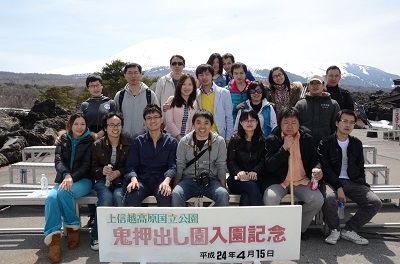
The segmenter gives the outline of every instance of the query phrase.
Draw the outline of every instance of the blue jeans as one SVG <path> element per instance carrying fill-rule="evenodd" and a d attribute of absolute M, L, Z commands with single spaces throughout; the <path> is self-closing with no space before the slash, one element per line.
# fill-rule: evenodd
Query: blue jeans
<path fill-rule="evenodd" d="M 340 179 L 340 181 L 343 187 L 344 194 L 359 206 L 359 208 L 355 214 L 346 222 L 344 229 L 357 232 L 377 214 L 381 207 L 382 203 L 378 196 L 368 187 L 366 185 L 354 182 L 352 180 Z M 335 229 L 340 230 L 340 222 L 337 211 L 338 210 L 337 203 L 337 192 L 334 187 L 324 182 L 321 182 L 320 189 L 325 199 L 324 205 L 322 207 L 324 219 L 330 229 Z"/>
<path fill-rule="evenodd" d="M 304 202 L 302 209 L 302 215 L 301 232 L 305 232 L 316 214 L 319 212 L 324 202 L 324 198 L 319 190 L 311 190 L 309 182 L 307 186 L 303 185 L 294 186 L 293 188 L 294 194 L 297 198 Z M 281 184 L 273 184 L 268 187 L 265 191 L 263 196 L 264 204 L 268 206 L 273 205 L 279 205 L 282 199 L 285 195 L 289 193 L 290 186 L 284 189 Z"/>
<path fill-rule="evenodd" d="M 105 183 L 105 177 L 104 179 L 98 180 L 93 186 L 93 188 L 96 192 L 98 200 L 97 205 L 98 207 L 105 206 L 115 206 L 119 207 L 124 206 L 122 200 L 127 186 L 123 186 L 119 188 L 115 188 L 112 192 L 110 189 L 104 187 Z M 98 230 L 97 217 L 97 213 L 95 213 L 94 223 L 92 229 L 91 234 L 91 238 L 94 240 L 98 240 Z"/>
<path fill-rule="evenodd" d="M 62 222 L 69 225 L 80 225 L 80 217 L 76 215 L 75 210 L 75 198 L 82 197 L 86 195 L 91 191 L 92 187 L 92 183 L 91 179 L 85 178 L 73 183 L 70 191 L 62 190 L 58 188 L 60 184 L 58 183 L 51 189 L 45 202 L 45 220 L 44 235 L 46 236 L 54 232 L 61 230 L 62 226 Z"/>
<path fill-rule="evenodd" d="M 234 178 L 233 177 L 229 177 L 227 181 L 227 184 L 231 193 L 234 194 L 240 194 L 241 196 L 240 201 L 240 205 L 243 206 L 259 206 L 263 205 L 261 193 L 259 186 L 256 181 L 246 181 L 234 180 Z"/>
<path fill-rule="evenodd" d="M 171 205 L 171 195 L 166 196 L 162 195 L 159 191 L 159 186 L 162 182 L 162 180 L 158 180 L 152 179 L 153 180 L 145 181 L 139 180 L 139 184 L 140 188 L 137 190 L 133 190 L 129 193 L 127 193 L 126 198 L 126 206 L 141 207 L 142 205 L 142 201 L 147 197 L 152 195 L 156 197 L 158 207 L 170 207 Z"/>
<path fill-rule="evenodd" d="M 210 183 L 207 187 L 202 187 L 197 184 L 192 178 L 186 178 L 188 179 L 183 179 L 176 185 L 171 194 L 172 198 L 172 206 L 177 207 L 185 207 L 188 199 L 202 195 L 207 197 L 215 201 L 215 206 L 229 206 L 229 194 L 226 188 L 222 186 L 219 180 L 211 178 Z"/>

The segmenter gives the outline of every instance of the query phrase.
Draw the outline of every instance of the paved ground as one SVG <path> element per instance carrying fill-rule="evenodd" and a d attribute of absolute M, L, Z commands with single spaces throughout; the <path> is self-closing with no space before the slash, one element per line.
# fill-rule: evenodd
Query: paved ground
<path fill-rule="evenodd" d="M 269 262 L 274 264 L 299 263 L 376 263 L 384 264 L 400 263 L 400 226 L 393 226 L 384 228 L 368 227 L 362 229 L 362 235 L 369 239 L 370 243 L 368 246 L 359 246 L 347 241 L 341 240 L 334 246 L 324 243 L 325 236 L 320 230 L 314 229 L 309 230 L 312 239 L 301 243 L 300 261 L 277 261 Z M 26 233 L 24 234 L 0 234 L 0 263 L 47 263 L 47 255 L 48 249 L 43 242 L 43 235 L 39 233 Z M 382 132 L 378 132 L 378 138 L 366 138 L 367 130 L 356 130 L 352 133 L 357 136 L 366 144 L 376 146 L 378 150 L 377 162 L 390 166 L 390 184 L 400 184 L 400 147 L 398 142 L 382 140 Z M 43 211 L 43 206 L 16 206 L 0 210 L 0 228 L 9 228 L 32 227 L 42 228 L 44 224 Z M 62 246 L 63 256 L 63 263 L 99 263 L 98 252 L 92 251 L 90 247 L 90 236 L 86 231 L 82 236 L 81 246 L 77 249 L 72 251 L 68 250 L 65 239 Z M 386 204 L 372 222 L 377 224 L 384 223 L 400 222 L 400 208 L 393 204 Z M 0 185 L 8 184 L 8 168 L 0 168 Z M 349 216 L 356 208 L 347 205 L 346 212 Z M 46 172 L 51 183 L 54 178 L 54 173 Z M 86 223 L 88 217 L 82 217 L 82 222 Z M 368 181 L 372 182 L 372 177 L 368 175 Z M 381 177 L 379 183 L 384 183 Z M 20 177 L 15 176 L 16 181 Z"/>

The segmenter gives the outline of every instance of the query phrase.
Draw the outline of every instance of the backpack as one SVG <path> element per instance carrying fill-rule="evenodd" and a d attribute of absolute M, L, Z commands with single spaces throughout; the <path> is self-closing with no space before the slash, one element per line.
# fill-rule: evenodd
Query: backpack
<path fill-rule="evenodd" d="M 122 104 L 124 97 L 125 91 L 124 87 L 120 92 L 119 97 L 119 112 L 123 113 L 122 112 Z M 151 104 L 151 92 L 149 88 L 146 88 L 146 93 L 147 105 Z"/>

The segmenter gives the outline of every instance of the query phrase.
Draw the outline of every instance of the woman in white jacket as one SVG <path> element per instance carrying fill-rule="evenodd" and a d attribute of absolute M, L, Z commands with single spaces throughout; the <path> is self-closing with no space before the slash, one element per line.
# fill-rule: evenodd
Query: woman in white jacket
<path fill-rule="evenodd" d="M 244 109 L 254 109 L 258 114 L 260 120 L 260 124 L 264 135 L 266 138 L 277 125 L 277 120 L 275 111 L 271 104 L 267 101 L 266 96 L 266 90 L 263 85 L 261 81 L 252 81 L 247 90 L 247 95 L 249 99 L 245 101 L 245 105 Z M 234 130 L 234 134 L 236 134 L 238 130 L 239 119 L 242 109 L 238 113 L 235 123 Z"/>

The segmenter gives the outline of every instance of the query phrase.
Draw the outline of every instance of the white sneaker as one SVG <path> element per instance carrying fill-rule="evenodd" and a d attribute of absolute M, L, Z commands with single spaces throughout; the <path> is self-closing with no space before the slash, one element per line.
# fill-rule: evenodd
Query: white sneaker
<path fill-rule="evenodd" d="M 362 245 L 366 245 L 370 242 L 368 240 L 359 235 L 354 231 L 347 231 L 343 229 L 341 232 L 341 238 L 351 241 L 356 244 Z"/>
<path fill-rule="evenodd" d="M 340 231 L 336 230 L 338 229 L 333 229 L 330 234 L 325 240 L 326 243 L 335 245 L 339 239 L 340 237 Z"/>
<path fill-rule="evenodd" d="M 92 240 L 91 243 L 91 249 L 97 251 L 99 250 L 99 245 L 98 240 Z"/>

